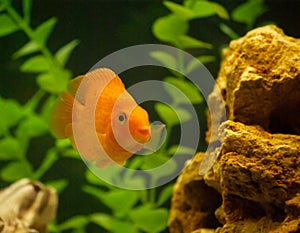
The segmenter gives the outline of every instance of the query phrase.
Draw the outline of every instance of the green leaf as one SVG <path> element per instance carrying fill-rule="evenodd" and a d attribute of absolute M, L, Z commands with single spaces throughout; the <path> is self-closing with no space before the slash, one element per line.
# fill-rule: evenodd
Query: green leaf
<path fill-rule="evenodd" d="M 91 220 L 91 221 L 100 226 L 104 228 L 110 232 L 115 233 L 138 233 L 138 231 L 137 229 L 132 222 L 122 220 L 122 221 L 115 218 L 114 217 L 107 214 L 101 213 L 97 213 L 90 216 Z"/>
<path fill-rule="evenodd" d="M 113 227 L 113 223 L 112 216 L 111 216 L 107 214 L 101 213 L 97 213 L 90 216 L 91 217 L 91 221 L 100 226 L 106 229 L 107 230 L 111 231 Z"/>
<path fill-rule="evenodd" d="M 234 33 L 233 29 L 226 25 L 227 24 L 221 23 L 220 26 L 220 30 L 226 35 L 230 37 L 230 39 L 235 39 L 239 38 L 239 36 L 235 31 Z"/>
<path fill-rule="evenodd" d="M 111 190 L 104 196 L 102 198 L 103 203 L 112 209 L 114 213 L 120 215 L 118 216 L 125 214 L 137 203 L 138 199 L 138 193 L 137 191 L 125 190 Z"/>
<path fill-rule="evenodd" d="M 174 174 L 174 173 L 178 167 L 176 161 L 174 159 L 170 158 L 168 161 L 168 165 L 167 169 L 160 169 L 151 174 L 151 182 L 155 184 L 157 184 L 157 181 L 161 180 L 162 178 L 167 177 Z"/>
<path fill-rule="evenodd" d="M 180 90 L 190 101 L 190 102 L 194 104 L 198 104 L 202 102 L 203 100 L 198 88 L 193 84 L 189 81 L 180 80 L 180 79 L 173 77 L 165 77 L 164 81 L 174 86 Z M 166 90 L 170 95 L 173 99 L 175 103 L 180 104 L 185 104 L 185 103 L 189 104 L 185 99 L 181 98 L 177 91 L 176 91 L 168 85 L 164 85 Z"/>
<path fill-rule="evenodd" d="M 66 138 L 67 139 L 57 139 L 55 142 L 55 146 L 60 149 L 65 149 L 71 146 L 71 144 L 70 140 Z"/>
<path fill-rule="evenodd" d="M 175 145 L 171 146 L 168 150 L 168 152 L 170 155 L 174 155 L 175 153 L 180 154 L 184 154 L 193 155 L 195 154 L 195 150 L 193 148 L 182 146 Z"/>
<path fill-rule="evenodd" d="M 201 56 L 197 57 L 197 58 L 200 62 L 204 64 L 212 62 L 216 61 L 215 60 L 215 56 L 205 55 Z"/>
<path fill-rule="evenodd" d="M 20 123 L 18 128 L 16 132 L 18 139 L 24 138 L 28 138 L 40 136 L 45 133 L 48 132 L 48 125 L 40 116 L 34 115 L 30 115 L 24 120 Z"/>
<path fill-rule="evenodd" d="M 175 111 L 177 114 L 179 119 L 179 123 L 181 124 L 190 120 L 191 119 L 191 115 L 188 111 L 183 108 L 179 107 L 177 107 L 176 106 Z"/>
<path fill-rule="evenodd" d="M 229 18 L 228 12 L 226 10 L 223 6 L 217 3 L 209 1 L 203 1 L 197 0 L 199 1 L 191 0 L 185 0 L 184 2 L 184 6 L 188 8 L 192 11 L 194 12 L 194 18 L 203 18 L 215 15 L 216 14 L 221 18 L 228 20 Z"/>
<path fill-rule="evenodd" d="M 20 70 L 23 72 L 29 72 L 36 73 L 48 71 L 50 68 L 50 66 L 47 59 L 43 56 L 42 55 L 38 55 L 36 56 L 31 58 L 27 60 L 21 65 Z"/>
<path fill-rule="evenodd" d="M 0 2 L 0 12 L 4 11 L 5 9 L 5 4 L 2 2 Z"/>
<path fill-rule="evenodd" d="M 71 229 L 80 228 L 85 227 L 89 222 L 89 216 L 88 216 L 79 215 L 75 216 L 58 225 L 57 228 L 60 231 Z"/>
<path fill-rule="evenodd" d="M 125 190 L 120 190 L 118 189 L 105 192 L 99 189 L 96 189 L 90 186 L 85 186 L 84 190 L 99 199 L 107 206 L 113 211 L 115 216 L 123 216 L 137 203 L 139 196 L 137 191 Z"/>
<path fill-rule="evenodd" d="M 212 44 L 211 44 L 204 42 L 201 41 L 195 38 L 185 35 L 180 35 L 179 38 L 179 40 L 181 44 L 182 48 L 186 49 L 189 48 L 204 48 L 211 49 L 213 48 Z"/>
<path fill-rule="evenodd" d="M 169 160 L 170 158 L 165 154 L 159 153 L 161 152 L 157 152 L 150 155 L 143 156 L 143 163 L 141 167 L 144 170 L 151 169 L 159 166 L 163 164 Z"/>
<path fill-rule="evenodd" d="M 191 116 L 189 112 L 182 108 L 178 107 L 177 107 L 173 109 L 169 106 L 165 104 L 161 103 L 156 103 L 154 107 L 156 111 L 164 123 L 165 123 L 171 127 L 180 123 L 183 123 L 189 121 L 191 118 Z"/>
<path fill-rule="evenodd" d="M 94 185 L 103 186 L 109 186 L 108 184 L 98 177 L 93 173 L 89 170 L 87 170 L 85 176 L 85 177 L 88 182 L 89 183 Z"/>
<path fill-rule="evenodd" d="M 102 171 L 101 170 L 100 175 L 96 173 L 97 178 L 93 175 L 92 174 L 89 178 L 89 173 L 87 173 L 87 179 L 90 178 L 88 181 L 92 183 L 92 182 L 96 182 L 94 184 L 108 187 L 111 189 L 115 189 L 115 186 L 109 184 L 114 183 L 112 184 L 118 183 L 120 179 L 119 172 L 118 168 L 114 166 L 110 166 L 103 168 Z M 92 169 L 96 169 L 96 165 L 90 165 L 93 172 L 98 172 Z M 99 188 L 98 190 L 100 190 Z M 99 178 L 100 177 L 102 178 Z M 90 180 L 91 179 L 93 180 Z"/>
<path fill-rule="evenodd" d="M 32 0 L 23 0 L 23 12 L 24 18 L 28 25 L 30 22 L 31 9 L 32 5 Z"/>
<path fill-rule="evenodd" d="M 76 228 L 72 230 L 72 233 L 86 233 L 85 227 L 80 227 L 82 228 Z"/>
<path fill-rule="evenodd" d="M 145 177 L 141 176 L 136 176 L 135 173 L 131 172 L 126 172 L 124 175 L 123 182 L 124 180 L 124 186 L 131 187 L 131 189 L 135 190 L 136 189 L 145 189 L 147 180 L 146 179 Z"/>
<path fill-rule="evenodd" d="M 232 15 L 231 14 L 233 20 L 237 22 L 244 23 L 246 24 L 248 29 L 251 29 L 253 26 L 256 19 L 261 15 L 267 11 L 267 9 L 264 4 L 264 0 L 248 0 L 247 2 L 240 5 L 236 8 L 233 10 Z"/>
<path fill-rule="evenodd" d="M 13 33 L 19 30 L 19 26 L 6 14 L 1 14 L 0 17 L 0 37 L 2 37 Z"/>
<path fill-rule="evenodd" d="M 2 110 L 0 124 L 0 135 L 4 134 L 11 126 L 13 126 L 18 123 L 20 119 L 24 116 L 24 112 L 21 106 L 14 100 L 8 99 L 4 99 L 0 97 L 0 109 Z"/>
<path fill-rule="evenodd" d="M 74 49 L 79 43 L 79 41 L 78 40 L 74 40 L 70 42 L 69 43 L 62 47 L 56 52 L 55 57 L 59 63 L 63 66 L 65 66 L 65 65 L 68 60 L 71 53 Z"/>
<path fill-rule="evenodd" d="M 165 67 L 171 69 L 176 69 L 177 65 L 176 58 L 174 57 L 170 54 L 163 51 L 154 51 L 150 53 L 150 56 L 155 59 L 162 63 L 164 66 Z"/>
<path fill-rule="evenodd" d="M 88 185 L 84 185 L 82 188 L 82 190 L 86 193 L 91 194 L 89 195 L 93 196 L 101 202 L 102 202 L 102 196 L 106 194 L 106 192 L 100 189 L 93 186 Z"/>
<path fill-rule="evenodd" d="M 1 0 L 0 2 L 0 6 L 5 8 L 6 10 L 8 6 L 11 5 L 12 0 Z"/>
<path fill-rule="evenodd" d="M 155 109 L 158 114 L 164 123 L 165 123 L 171 127 L 179 123 L 179 120 L 176 114 L 173 109 L 169 106 L 162 103 L 156 103 L 154 106 Z"/>
<path fill-rule="evenodd" d="M 59 195 L 68 185 L 68 181 L 65 179 L 58 179 L 60 180 L 47 181 L 46 184 L 48 186 L 50 186 L 54 188 Z"/>
<path fill-rule="evenodd" d="M 39 51 L 39 47 L 36 43 L 35 41 L 30 41 L 27 43 L 13 54 L 13 59 L 16 59 L 26 55 L 28 55 L 35 52 Z"/>
<path fill-rule="evenodd" d="M 130 213 L 130 216 L 136 225 L 142 230 L 148 233 L 154 233 L 159 232 L 163 230 L 167 227 L 168 216 L 168 212 L 167 209 L 163 208 L 154 209 L 150 206 L 148 205 L 144 205 L 132 210 Z"/>
<path fill-rule="evenodd" d="M 135 156 L 133 157 L 129 160 L 127 161 L 126 166 L 127 168 L 131 169 L 136 170 L 141 167 L 142 162 L 142 158 L 143 157 Z"/>
<path fill-rule="evenodd" d="M 11 137 L 6 137 L 0 141 L 0 160 L 10 160 L 17 159 L 21 157 L 22 153 L 19 143 L 17 140 Z"/>
<path fill-rule="evenodd" d="M 59 93 L 65 90 L 66 90 L 67 84 L 71 76 L 71 73 L 65 70 L 55 73 L 51 70 L 50 72 L 43 73 L 38 76 L 37 78 L 37 82 L 41 88 L 42 89 L 48 92 L 53 93 Z"/>
<path fill-rule="evenodd" d="M 170 184 L 172 185 L 165 186 L 161 192 L 159 193 L 159 197 L 157 202 L 156 205 L 156 206 L 160 206 L 164 204 L 168 199 L 169 201 L 173 193 L 174 185 L 175 184 Z"/>
<path fill-rule="evenodd" d="M 104 228 L 109 231 L 112 231 L 113 227 L 115 224 L 113 217 L 107 214 L 99 213 L 91 215 L 91 221 L 100 226 Z"/>
<path fill-rule="evenodd" d="M 206 1 L 200 1 L 189 0 L 185 1 L 184 5 L 189 7 L 194 13 L 195 14 L 194 18 L 203 18 L 212 16 L 216 14 L 216 11 L 214 7 L 211 3 L 212 2 Z"/>
<path fill-rule="evenodd" d="M 55 25 L 57 21 L 57 19 L 53 17 L 39 25 L 34 32 L 34 39 L 39 45 L 40 46 L 44 46 L 48 38 L 53 30 Z"/>
<path fill-rule="evenodd" d="M 1 179 L 5 181 L 12 182 L 25 177 L 30 177 L 32 173 L 32 170 L 28 163 L 22 162 L 12 162 L 8 164 L 8 165 L 1 169 L 0 173 Z"/>
<path fill-rule="evenodd" d="M 170 14 L 172 15 L 165 16 L 158 19 L 154 22 L 152 30 L 154 35 L 160 40 L 165 42 L 169 42 L 175 45 L 180 48 L 181 46 L 179 38 L 180 35 L 183 35 L 187 33 L 189 27 L 187 21 L 185 21 L 180 18 L 174 14 Z"/>
<path fill-rule="evenodd" d="M 185 70 L 185 74 L 188 74 L 193 71 L 197 68 L 199 68 L 204 64 L 205 64 L 215 61 L 215 56 L 205 55 L 197 57 L 197 59 L 192 59 L 186 66 Z"/>
<path fill-rule="evenodd" d="M 193 11 L 188 8 L 185 7 L 179 4 L 169 1 L 164 1 L 163 4 L 171 11 L 179 17 L 184 20 L 188 20 L 194 18 L 195 15 Z"/>
<path fill-rule="evenodd" d="M 82 159 L 78 152 L 72 147 L 72 148 L 67 149 L 63 151 L 62 152 L 62 156 L 70 158 L 77 159 L 81 161 L 82 161 Z M 68 140 L 70 141 L 69 138 Z"/>
<path fill-rule="evenodd" d="M 229 20 L 229 15 L 227 11 L 223 6 L 219 4 L 214 2 L 210 2 L 211 5 L 217 15 L 221 18 L 227 20 Z"/>

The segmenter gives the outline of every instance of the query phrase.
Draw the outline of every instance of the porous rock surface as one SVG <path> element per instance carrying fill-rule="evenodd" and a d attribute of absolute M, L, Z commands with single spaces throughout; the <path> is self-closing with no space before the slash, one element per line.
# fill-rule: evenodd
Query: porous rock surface
<path fill-rule="evenodd" d="M 230 43 L 229 48 L 225 49 L 223 54 L 224 56 L 216 83 L 216 88 L 220 89 L 226 103 L 227 117 L 230 120 L 241 122 L 248 125 L 260 125 L 266 130 L 275 133 L 281 133 L 300 134 L 300 64 L 300 40 L 284 35 L 282 30 L 274 26 L 266 26 L 249 31 L 245 36 Z M 208 117 L 208 121 L 214 120 L 221 121 L 219 112 L 221 107 L 216 106 L 212 115 Z M 218 103 L 220 96 L 214 90 L 209 97 L 209 102 Z M 207 133 L 207 141 L 218 139 L 210 137 L 211 128 Z"/>
<path fill-rule="evenodd" d="M 200 153 L 187 163 L 186 167 L 178 179 L 174 189 L 169 224 L 170 233 L 202 232 L 209 231 L 219 233 L 247 232 L 252 233 L 260 232 L 265 233 L 293 233 L 300 232 L 300 40 L 284 35 L 281 29 L 274 26 L 265 26 L 251 31 L 241 38 L 231 42 L 229 47 L 224 52 L 224 57 L 215 87 L 220 89 L 224 99 L 227 113 L 227 121 L 222 123 L 219 112 L 221 107 L 219 96 L 213 91 L 208 100 L 217 104 L 207 121 L 219 121 L 221 125 L 218 130 L 220 134 L 210 136 L 211 128 L 207 133 L 207 141 L 214 142 L 215 146 L 213 153 L 218 153 L 218 158 L 211 169 L 203 176 L 199 176 L 199 167 L 205 154 Z"/>

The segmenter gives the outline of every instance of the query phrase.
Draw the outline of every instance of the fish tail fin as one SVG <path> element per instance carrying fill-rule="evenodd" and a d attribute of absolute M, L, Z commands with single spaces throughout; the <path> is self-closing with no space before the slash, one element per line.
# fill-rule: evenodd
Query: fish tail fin
<path fill-rule="evenodd" d="M 72 111 L 74 100 L 74 96 L 72 95 L 68 92 L 64 92 L 62 93 L 61 93 L 58 99 L 54 105 L 51 114 L 49 123 L 50 131 L 58 138 L 67 138 L 72 136 Z"/>

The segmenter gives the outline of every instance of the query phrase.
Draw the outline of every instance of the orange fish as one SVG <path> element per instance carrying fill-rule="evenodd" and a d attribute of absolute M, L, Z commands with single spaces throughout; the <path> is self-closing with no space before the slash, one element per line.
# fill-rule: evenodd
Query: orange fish
<path fill-rule="evenodd" d="M 100 68 L 87 73 L 86 75 L 77 77 L 69 82 L 68 89 L 59 96 L 59 98 L 54 105 L 50 119 L 50 128 L 53 134 L 58 138 L 70 138 L 74 148 L 86 159 L 90 161 L 95 161 L 97 166 L 102 167 L 116 163 L 123 166 L 127 160 L 136 152 L 142 149 L 146 143 L 150 140 L 151 132 L 147 111 L 138 105 L 130 94 L 126 90 L 124 85 L 119 77 L 112 71 L 106 68 Z M 93 136 L 97 141 L 92 142 Z M 95 146 L 97 143 L 102 145 Z"/>

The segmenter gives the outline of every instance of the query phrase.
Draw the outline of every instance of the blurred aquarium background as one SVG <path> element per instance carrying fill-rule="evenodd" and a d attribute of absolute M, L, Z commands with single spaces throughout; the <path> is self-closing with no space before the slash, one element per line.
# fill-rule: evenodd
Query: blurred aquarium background
<path fill-rule="evenodd" d="M 167 220 L 173 181 L 159 188 L 141 191 L 122 190 L 106 184 L 88 172 L 85 165 L 67 142 L 54 139 L 48 130 L 47 121 L 51 105 L 65 84 L 61 83 L 49 88 L 49 83 L 57 83 L 56 79 L 39 77 L 48 72 L 43 66 L 46 61 L 42 59 L 29 62 L 31 58 L 41 55 L 51 64 L 55 59 L 59 61 L 55 70 L 66 81 L 75 76 L 86 73 L 93 65 L 104 57 L 120 49 L 133 45 L 158 43 L 181 47 L 161 37 L 154 32 L 154 24 L 160 18 L 175 12 L 181 12 L 182 1 L 132 0 L 0 0 L 0 108 L 2 112 L 0 116 L 0 184 L 1 188 L 23 177 L 39 180 L 56 188 L 59 195 L 59 203 L 56 221 L 49 226 L 50 232 L 167 232 Z M 272 22 L 284 30 L 285 34 L 299 38 L 300 0 L 215 0 L 218 10 L 187 20 L 189 27 L 187 33 L 190 39 L 183 48 L 192 55 L 200 57 L 213 76 L 217 76 L 222 49 L 235 37 L 242 36 L 252 28 Z M 144 80 L 161 80 L 170 75 L 177 76 L 166 69 L 155 67 L 140 67 L 126 71 L 120 76 L 127 87 Z M 198 110 L 201 128 L 201 138 L 198 150 L 205 150 L 206 110 L 205 102 L 197 94 L 191 95 Z M 42 49 L 28 43 L 32 42 L 23 30 L 16 25 L 16 18 L 11 17 L 12 11 L 18 14 L 32 32 L 40 27 L 40 35 L 34 38 L 42 44 Z M 248 10 L 250 22 L 232 13 L 239 7 L 250 2 L 255 6 L 256 12 L 250 5 Z M 163 118 L 163 113 L 151 103 L 144 103 L 152 119 Z M 155 165 L 148 161 L 141 161 L 137 158 L 134 162 L 145 169 Z M 170 146 L 177 144 L 176 137 L 169 137 Z M 178 131 L 177 122 L 169 127 L 174 127 L 173 135 Z M 183 90 L 189 86 L 183 81 L 179 85 Z M 201 42 L 208 43 L 212 46 L 204 46 Z M 28 46 L 26 51 L 24 45 Z"/>

